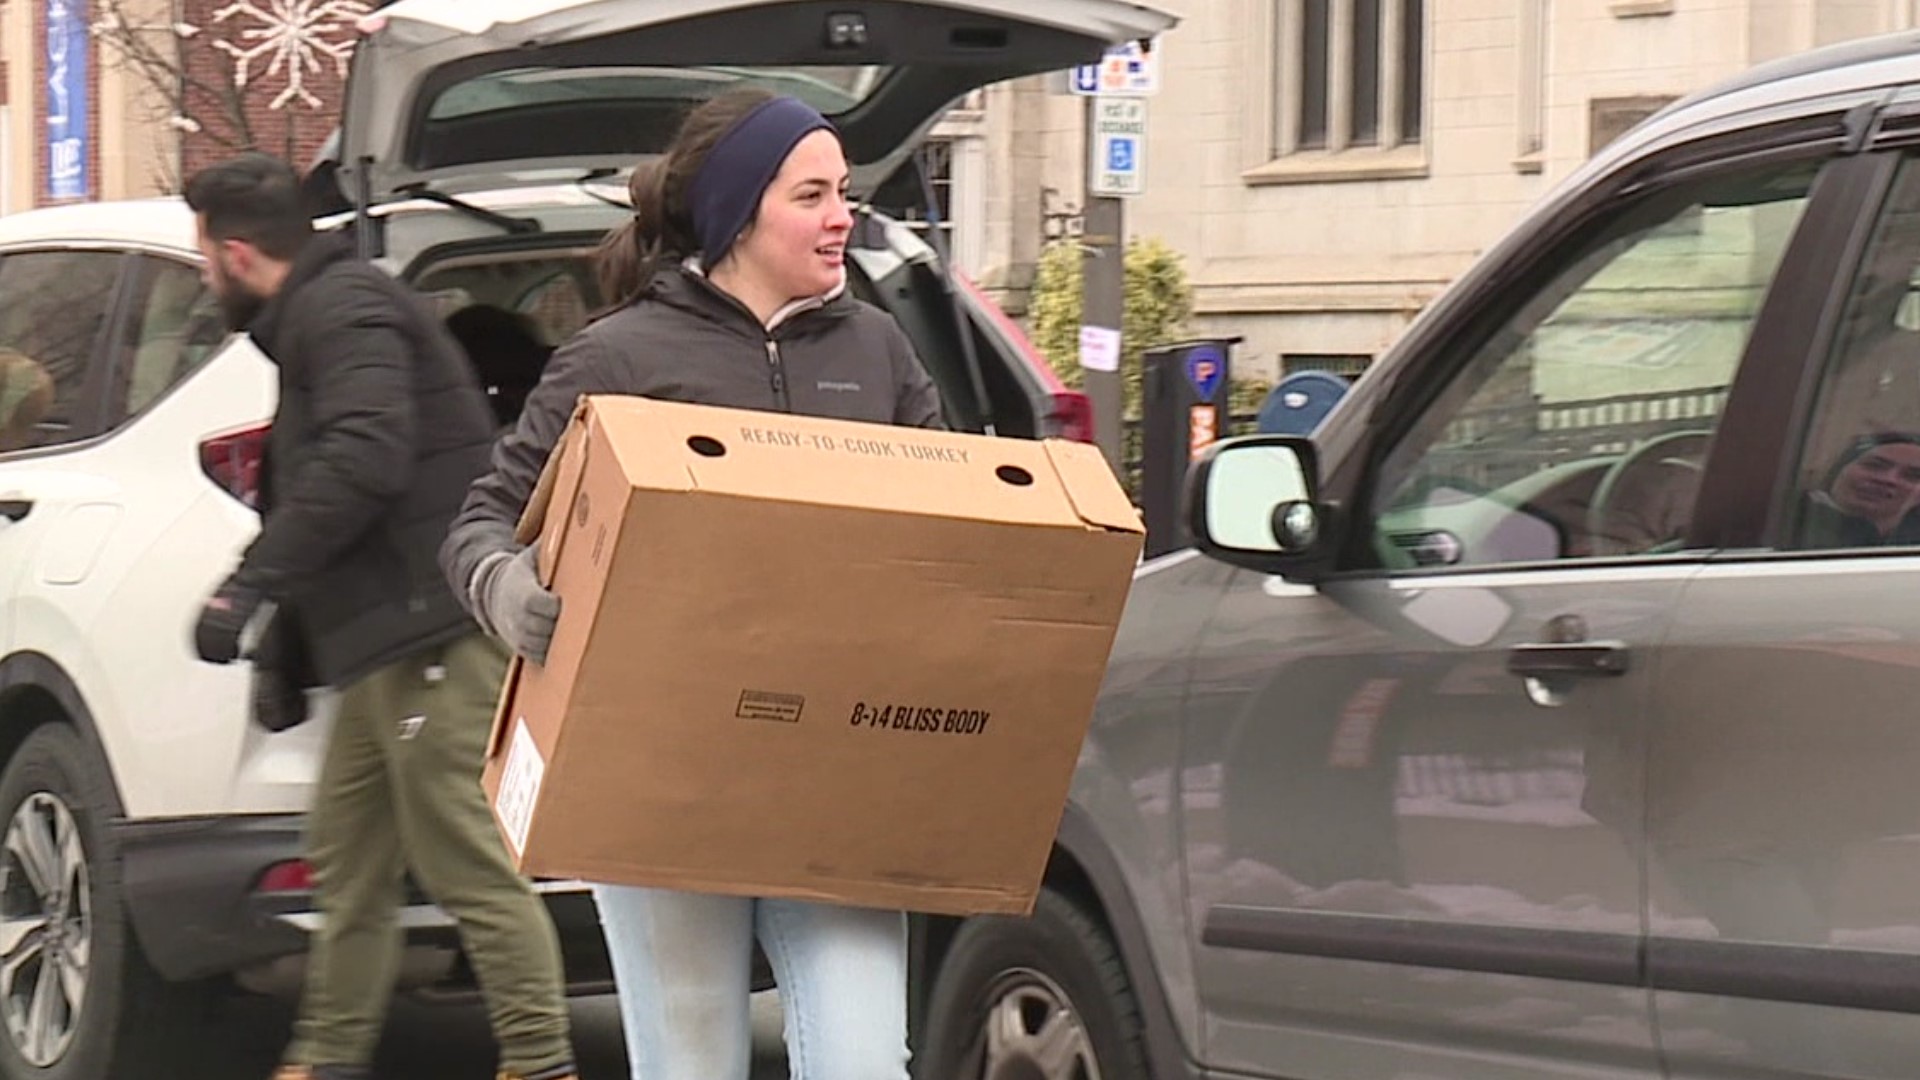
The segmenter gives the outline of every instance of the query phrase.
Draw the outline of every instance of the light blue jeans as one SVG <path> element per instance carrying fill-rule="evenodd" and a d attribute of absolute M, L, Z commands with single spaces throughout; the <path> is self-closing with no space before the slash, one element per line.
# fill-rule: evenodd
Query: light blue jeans
<path fill-rule="evenodd" d="M 904 914 L 776 899 L 755 899 L 613 885 L 592 886 L 618 986 L 618 999 L 633 1080 L 748 1080 L 751 1063 L 750 986 L 753 944 L 757 935 L 778 981 L 784 1013 L 784 1035 L 792 1080 L 907 1080 L 906 1012 L 907 936 Z"/>

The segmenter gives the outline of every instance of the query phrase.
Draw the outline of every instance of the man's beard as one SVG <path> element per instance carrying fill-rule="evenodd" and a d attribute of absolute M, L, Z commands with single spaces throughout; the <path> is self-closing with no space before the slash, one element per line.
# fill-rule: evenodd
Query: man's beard
<path fill-rule="evenodd" d="M 252 291 L 230 277 L 226 277 L 215 291 L 226 327 L 232 332 L 245 332 L 265 306 L 267 298 Z"/>

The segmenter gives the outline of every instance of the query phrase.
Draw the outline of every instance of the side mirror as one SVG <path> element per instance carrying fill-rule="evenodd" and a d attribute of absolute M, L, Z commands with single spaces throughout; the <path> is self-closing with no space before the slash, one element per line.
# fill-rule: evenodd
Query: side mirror
<path fill-rule="evenodd" d="M 1317 455 L 1310 439 L 1287 436 L 1255 436 L 1221 441 L 1209 447 L 1188 474 L 1189 527 L 1200 551 L 1231 564 L 1270 573 L 1297 571 L 1326 547 L 1327 512 L 1316 500 Z"/>

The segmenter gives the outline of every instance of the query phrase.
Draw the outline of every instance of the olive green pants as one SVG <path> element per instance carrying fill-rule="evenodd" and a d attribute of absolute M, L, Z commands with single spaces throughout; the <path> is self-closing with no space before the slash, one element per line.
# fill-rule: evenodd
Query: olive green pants
<path fill-rule="evenodd" d="M 364 1065 L 372 1061 L 404 948 L 399 920 L 406 871 L 455 922 L 486 1002 L 503 1070 L 511 1075 L 538 1074 L 571 1061 L 570 1035 L 557 937 L 542 900 L 511 864 L 480 783 L 490 726 L 508 658 L 504 648 L 478 632 L 389 665 L 344 689 L 307 824 L 306 840 L 322 923 L 311 944 L 307 982 L 287 1061 L 300 1064 Z"/>

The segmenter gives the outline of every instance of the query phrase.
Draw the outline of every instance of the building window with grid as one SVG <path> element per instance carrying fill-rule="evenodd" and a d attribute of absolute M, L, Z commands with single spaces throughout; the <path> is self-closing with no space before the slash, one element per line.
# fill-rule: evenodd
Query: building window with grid
<path fill-rule="evenodd" d="M 933 206 L 929 209 L 923 191 L 910 192 L 910 196 L 919 196 L 904 201 L 897 211 L 900 220 L 910 228 L 919 233 L 938 250 L 951 252 L 954 246 L 953 199 L 954 177 L 954 141 L 948 138 L 934 137 L 926 140 L 919 151 L 921 164 L 932 192 Z M 941 234 L 937 239 L 930 233 L 937 228 Z"/>
<path fill-rule="evenodd" d="M 1281 376 L 1285 377 L 1309 371 L 1320 372 L 1336 375 L 1351 381 L 1359 378 L 1374 360 L 1370 354 L 1333 354 L 1287 353 L 1281 356 Z"/>
<path fill-rule="evenodd" d="M 1300 152 L 1336 152 L 1356 148 L 1388 149 L 1421 143 L 1425 122 L 1426 0 L 1278 0 L 1278 74 L 1275 143 L 1280 156 Z"/>
<path fill-rule="evenodd" d="M 975 273 L 983 263 L 986 209 L 985 200 L 986 140 L 973 134 L 943 134 L 936 129 L 915 152 L 915 160 L 906 162 L 870 195 L 869 205 L 922 236 L 931 247 L 947 256 L 955 269 Z"/>

